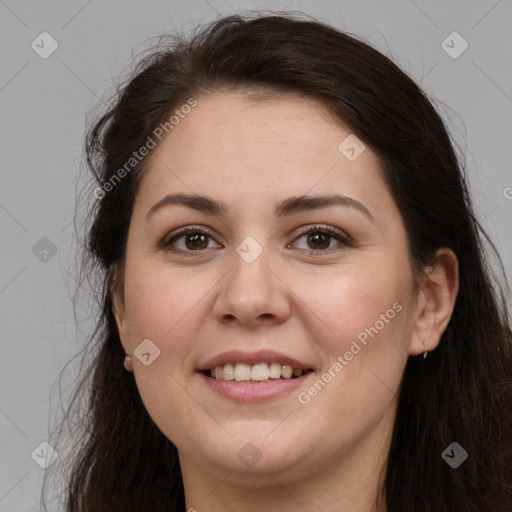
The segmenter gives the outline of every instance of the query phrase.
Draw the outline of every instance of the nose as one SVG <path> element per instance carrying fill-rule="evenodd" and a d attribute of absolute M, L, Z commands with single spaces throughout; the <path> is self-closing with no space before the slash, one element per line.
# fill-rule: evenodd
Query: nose
<path fill-rule="evenodd" d="M 279 274 L 278 265 L 273 261 L 269 250 L 264 250 L 253 262 L 246 261 L 234 250 L 232 261 L 232 269 L 221 283 L 221 287 L 214 306 L 214 315 L 220 323 L 229 323 L 238 322 L 246 326 L 270 325 L 272 323 L 282 323 L 287 319 L 290 313 L 289 289 Z"/>

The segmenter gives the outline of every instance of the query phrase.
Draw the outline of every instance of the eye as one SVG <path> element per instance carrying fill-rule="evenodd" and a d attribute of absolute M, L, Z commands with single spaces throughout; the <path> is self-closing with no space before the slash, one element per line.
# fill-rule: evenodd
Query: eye
<path fill-rule="evenodd" d="M 198 252 L 208 248 L 209 243 L 209 239 L 213 239 L 209 233 L 199 228 L 191 227 L 190 226 L 173 235 L 171 238 L 165 237 L 159 245 L 162 248 L 172 251 L 185 253 Z M 176 242 L 182 242 L 179 244 Z"/>
<path fill-rule="evenodd" d="M 194 252 L 201 252 L 209 248 L 209 242 L 214 239 L 209 233 L 199 227 L 189 226 L 175 233 L 170 236 L 166 236 L 159 244 L 160 248 L 171 251 L 189 255 Z M 351 239 L 345 234 L 327 226 L 322 226 L 314 226 L 305 231 L 294 240 L 297 240 L 306 237 L 309 247 L 304 248 L 298 247 L 311 253 L 328 253 L 340 250 L 352 245 Z M 333 247 L 330 243 L 336 239 L 339 243 Z"/>
<path fill-rule="evenodd" d="M 335 250 L 341 250 L 347 246 L 351 246 L 351 241 L 349 237 L 341 232 L 327 226 L 314 226 L 301 234 L 296 240 L 306 237 L 306 242 L 309 247 L 303 248 L 311 252 L 333 252 L 332 249 L 331 243 L 333 239 L 339 242 L 338 246 L 342 246 L 334 249 Z"/>

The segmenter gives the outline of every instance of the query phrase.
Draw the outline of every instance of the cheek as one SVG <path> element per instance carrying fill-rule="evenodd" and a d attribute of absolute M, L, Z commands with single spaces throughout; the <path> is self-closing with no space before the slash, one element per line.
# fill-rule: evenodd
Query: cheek
<path fill-rule="evenodd" d="M 184 390 L 187 386 L 188 374 L 183 371 L 187 358 L 190 354 L 201 323 L 198 318 L 201 310 L 201 298 L 207 300 L 205 293 L 214 283 L 206 286 L 204 279 L 185 277 L 183 271 L 179 277 L 176 272 L 164 271 L 155 267 L 149 272 L 127 267 L 125 289 L 126 320 L 129 327 L 130 342 L 133 350 L 144 340 L 148 339 L 158 347 L 159 354 L 150 365 L 146 366 L 136 361 L 134 365 L 136 383 L 142 400 L 148 412 L 159 428 L 171 441 L 188 437 L 187 431 L 197 420 L 197 405 Z"/>
<path fill-rule="evenodd" d="M 403 326 L 404 313 L 409 299 L 410 279 L 407 273 L 398 269 L 392 264 L 381 263 L 375 265 L 346 267 L 329 273 L 312 275 L 306 274 L 297 277 L 292 288 L 308 308 L 303 309 L 305 318 L 309 318 L 311 331 L 318 333 L 317 343 L 333 357 L 350 349 L 352 341 L 358 339 L 364 342 L 365 336 L 370 337 L 369 331 L 375 333 L 375 326 L 380 337 L 400 331 Z"/>
<path fill-rule="evenodd" d="M 303 401 L 316 400 L 316 405 L 326 409 L 331 417 L 336 418 L 338 425 L 344 425 L 349 431 L 356 424 L 363 425 L 372 418 L 376 421 L 386 412 L 399 385 L 407 358 L 407 349 L 409 336 L 410 298 L 410 275 L 390 261 L 361 268 L 345 269 L 331 274 L 326 280 L 310 277 L 296 282 L 298 293 L 314 314 L 309 314 L 310 323 L 307 328 L 314 336 L 314 343 L 323 356 L 323 367 L 319 377 L 322 381 L 302 395 Z M 353 412 L 347 417 L 346 410 Z"/>
<path fill-rule="evenodd" d="M 138 272 L 135 266 L 131 269 L 127 268 L 126 276 L 125 289 L 126 319 L 131 331 L 136 337 L 153 339 L 163 349 L 166 339 L 177 339 L 177 332 L 183 336 L 188 332 L 192 337 L 194 324 L 193 320 L 194 312 L 199 310 L 201 306 L 201 298 L 206 299 L 205 295 L 209 287 L 205 281 L 184 272 L 180 274 L 155 268 L 147 272 Z"/>
<path fill-rule="evenodd" d="M 300 289 L 299 294 L 311 310 L 309 330 L 316 335 L 313 343 L 321 350 L 323 357 L 323 367 L 317 379 L 298 397 L 305 410 L 316 417 L 328 417 L 332 420 L 323 429 L 334 437 L 340 435 L 355 440 L 369 431 L 386 415 L 392 412 L 406 361 L 410 314 L 410 285 L 409 276 L 392 265 L 374 266 L 362 270 L 332 274 L 322 289 L 317 286 L 322 280 L 308 278 L 296 283 Z"/>

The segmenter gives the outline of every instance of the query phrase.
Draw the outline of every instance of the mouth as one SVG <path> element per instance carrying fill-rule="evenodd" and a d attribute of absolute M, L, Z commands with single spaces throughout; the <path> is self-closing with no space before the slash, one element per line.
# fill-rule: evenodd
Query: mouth
<path fill-rule="evenodd" d="M 314 366 L 271 350 L 263 350 L 253 353 L 242 352 L 236 350 L 217 355 L 197 369 L 203 381 L 214 394 L 235 402 L 244 402 L 249 403 L 266 401 L 281 398 L 288 398 L 291 393 L 311 379 L 315 372 Z"/>
<path fill-rule="evenodd" d="M 203 371 L 204 375 L 216 380 L 237 382 L 244 383 L 262 383 L 272 381 L 297 379 L 313 371 L 312 369 L 296 368 L 288 364 L 275 362 L 263 362 L 255 364 L 237 363 L 232 362 L 212 367 Z"/>

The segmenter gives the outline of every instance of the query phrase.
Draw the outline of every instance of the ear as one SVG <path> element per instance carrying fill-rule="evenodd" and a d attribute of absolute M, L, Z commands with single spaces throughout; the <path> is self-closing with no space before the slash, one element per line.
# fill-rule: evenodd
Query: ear
<path fill-rule="evenodd" d="M 419 355 L 425 352 L 434 350 L 438 345 L 442 335 L 446 329 L 452 315 L 459 288 L 459 273 L 457 257 L 453 251 L 443 247 L 437 251 L 434 264 L 427 267 L 419 290 L 413 329 L 413 334 L 409 348 L 409 355 Z"/>
<path fill-rule="evenodd" d="M 114 264 L 109 271 L 108 280 L 108 284 L 112 300 L 112 309 L 115 319 L 120 339 L 124 349 L 127 354 L 131 354 L 131 348 L 128 342 L 128 330 L 125 318 L 125 308 L 123 278 L 122 274 L 123 270 L 122 265 Z"/>

